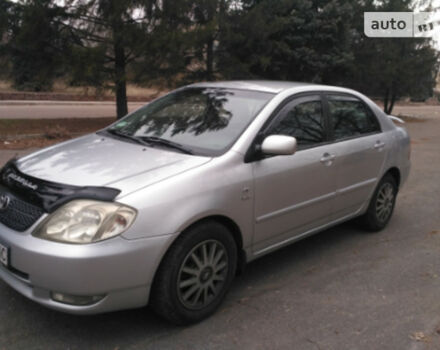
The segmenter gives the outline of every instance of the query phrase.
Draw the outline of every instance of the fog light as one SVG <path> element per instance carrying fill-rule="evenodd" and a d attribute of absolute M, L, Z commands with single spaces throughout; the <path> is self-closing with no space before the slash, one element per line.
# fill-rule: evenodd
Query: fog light
<path fill-rule="evenodd" d="M 66 304 L 73 305 L 81 306 L 90 305 L 96 303 L 104 298 L 105 295 L 87 296 L 78 296 L 72 295 L 56 292 L 51 292 L 51 298 L 55 301 Z"/>

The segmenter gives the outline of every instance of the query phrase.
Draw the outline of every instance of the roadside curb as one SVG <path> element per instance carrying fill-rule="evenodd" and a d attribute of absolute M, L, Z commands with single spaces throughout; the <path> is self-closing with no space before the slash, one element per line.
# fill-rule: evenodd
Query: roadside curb
<path fill-rule="evenodd" d="M 57 106 L 62 105 L 81 105 L 88 106 L 95 105 L 100 106 L 104 105 L 115 106 L 116 104 L 115 102 L 107 101 L 62 101 L 40 100 L 0 100 L 0 106 L 5 106 L 9 105 L 14 106 L 39 105 L 53 105 Z M 142 105 L 147 103 L 149 101 L 138 101 L 134 102 L 128 102 L 128 105 Z"/>

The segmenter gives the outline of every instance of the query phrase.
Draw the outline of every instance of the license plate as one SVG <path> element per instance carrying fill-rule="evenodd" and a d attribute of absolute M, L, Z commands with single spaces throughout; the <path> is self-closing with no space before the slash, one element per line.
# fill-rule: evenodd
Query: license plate
<path fill-rule="evenodd" d="M 3 245 L 1 243 L 0 245 L 0 263 L 5 266 L 8 266 L 9 256 L 9 249 Z"/>

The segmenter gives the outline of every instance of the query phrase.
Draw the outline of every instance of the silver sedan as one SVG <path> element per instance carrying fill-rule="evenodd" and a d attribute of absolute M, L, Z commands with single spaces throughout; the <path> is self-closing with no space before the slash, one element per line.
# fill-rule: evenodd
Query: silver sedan
<path fill-rule="evenodd" d="M 408 177 L 410 166 L 410 144 L 407 132 L 395 123 L 397 119 L 386 115 L 370 99 L 352 90 L 328 86 L 283 82 L 253 81 L 238 81 L 194 84 L 174 91 L 133 112 L 104 130 L 50 147 L 9 163 L 1 170 L 0 178 L 0 278 L 29 298 L 50 308 L 77 314 L 91 314 L 150 305 L 156 312 L 174 323 L 183 324 L 199 321 L 213 313 L 221 303 L 235 276 L 247 262 L 339 223 L 355 218 L 369 231 L 380 231 L 391 219 L 398 191 Z"/>

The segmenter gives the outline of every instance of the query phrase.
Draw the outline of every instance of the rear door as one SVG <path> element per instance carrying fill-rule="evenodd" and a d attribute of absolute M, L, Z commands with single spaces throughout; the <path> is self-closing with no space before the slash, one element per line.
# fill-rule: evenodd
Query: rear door
<path fill-rule="evenodd" d="M 377 118 L 366 103 L 354 96 L 347 94 L 333 94 L 326 94 L 326 102 L 334 147 L 334 151 L 338 158 L 337 166 L 336 195 L 334 206 L 334 219 L 339 219 L 359 212 L 372 193 L 382 172 L 387 146 Z"/>

